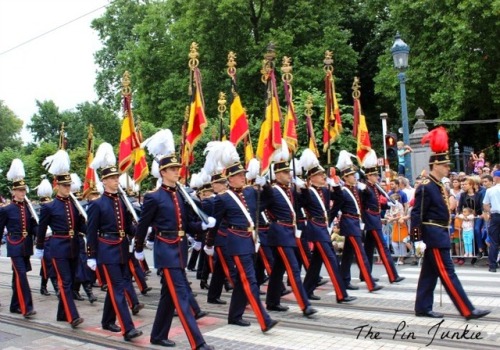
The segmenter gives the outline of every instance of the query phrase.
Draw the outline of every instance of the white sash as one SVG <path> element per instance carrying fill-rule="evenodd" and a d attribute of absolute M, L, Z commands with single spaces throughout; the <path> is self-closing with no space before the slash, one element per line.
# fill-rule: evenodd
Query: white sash
<path fill-rule="evenodd" d="M 317 191 L 314 187 L 310 187 L 310 189 L 314 195 L 315 195 L 317 199 L 320 204 L 324 214 L 325 220 L 326 223 L 328 217 L 327 215 L 327 212 L 325 206 L 325 205 L 321 197 Z"/>
<path fill-rule="evenodd" d="M 296 214 L 293 206 L 288 196 L 279 185 L 273 185 L 273 187 L 277 189 L 283 197 L 288 205 L 292 214 L 293 221 L 295 224 L 296 220 Z"/>
<path fill-rule="evenodd" d="M 362 221 L 361 216 L 361 212 L 357 201 L 354 195 L 351 191 L 351 190 L 345 187 L 342 187 L 342 189 L 348 193 L 353 200 L 357 211 L 357 213 L 359 216 L 359 221 L 361 230 L 364 230 L 364 224 Z"/>
<path fill-rule="evenodd" d="M 294 229 L 295 237 L 300 238 L 301 236 L 301 230 L 298 230 L 296 224 L 296 215 L 295 210 L 288 196 L 279 185 L 273 185 L 273 187 L 277 189 L 284 198 L 289 207 L 292 214 L 293 224 Z"/>
<path fill-rule="evenodd" d="M 227 190 L 227 192 L 233 199 L 238 205 L 242 211 L 249 223 L 251 228 L 252 228 L 252 236 L 255 243 L 256 241 L 256 235 L 255 226 L 250 214 L 247 209 L 243 204 L 239 197 L 231 190 Z"/>

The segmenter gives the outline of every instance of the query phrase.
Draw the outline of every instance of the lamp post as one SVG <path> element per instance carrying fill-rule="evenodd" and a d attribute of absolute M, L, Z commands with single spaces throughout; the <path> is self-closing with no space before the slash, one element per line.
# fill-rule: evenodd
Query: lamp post
<path fill-rule="evenodd" d="M 382 136 L 383 144 L 384 168 L 386 168 L 388 164 L 387 155 L 386 135 L 387 133 L 387 122 L 388 114 L 386 113 L 382 113 L 381 112 L 380 117 L 382 121 L 382 131 L 383 135 Z"/>
<path fill-rule="evenodd" d="M 459 173 L 460 171 L 460 163 L 459 159 L 460 153 L 459 146 L 458 142 L 455 142 L 454 145 L 455 162 L 456 172 Z"/>
<path fill-rule="evenodd" d="M 395 40 L 391 49 L 394 62 L 394 67 L 399 71 L 398 76 L 400 83 L 401 107 L 403 131 L 403 140 L 405 145 L 409 145 L 409 132 L 408 117 L 406 95 L 406 89 L 405 85 L 406 81 L 406 76 L 405 72 L 408 66 L 408 60 L 410 48 L 401 38 L 399 32 L 395 35 Z M 405 156 L 405 175 L 412 183 L 412 176 L 411 157 L 408 152 Z"/>

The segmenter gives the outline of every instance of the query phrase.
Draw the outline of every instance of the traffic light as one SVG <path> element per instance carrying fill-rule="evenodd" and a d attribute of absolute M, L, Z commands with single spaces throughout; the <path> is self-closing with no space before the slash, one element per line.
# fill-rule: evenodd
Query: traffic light
<path fill-rule="evenodd" d="M 397 138 L 395 134 L 393 133 L 387 133 L 385 139 L 387 154 L 388 158 L 397 158 Z"/>

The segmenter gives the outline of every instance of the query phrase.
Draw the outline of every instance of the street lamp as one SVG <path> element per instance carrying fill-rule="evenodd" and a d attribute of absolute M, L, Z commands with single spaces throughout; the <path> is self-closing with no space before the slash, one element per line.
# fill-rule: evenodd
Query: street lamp
<path fill-rule="evenodd" d="M 384 168 L 386 168 L 388 163 L 387 158 L 387 147 L 386 142 L 387 126 L 387 122 L 388 114 L 386 113 L 382 113 L 381 112 L 380 117 L 382 121 L 382 131 L 383 135 L 382 135 L 384 156 Z"/>
<path fill-rule="evenodd" d="M 410 48 L 401 38 L 399 32 L 395 35 L 395 40 L 391 49 L 394 62 L 394 67 L 399 71 L 398 76 L 400 83 L 401 107 L 403 130 L 403 140 L 406 146 L 410 144 L 409 135 L 408 114 L 407 110 L 406 91 L 405 82 L 406 84 L 406 77 L 405 72 L 408 66 L 408 60 Z M 411 156 L 408 152 L 405 156 L 405 175 L 411 182 L 412 180 Z"/>
<path fill-rule="evenodd" d="M 459 173 L 460 171 L 460 163 L 459 159 L 460 155 L 460 151 L 458 142 L 455 142 L 454 145 L 455 162 L 456 172 Z"/>

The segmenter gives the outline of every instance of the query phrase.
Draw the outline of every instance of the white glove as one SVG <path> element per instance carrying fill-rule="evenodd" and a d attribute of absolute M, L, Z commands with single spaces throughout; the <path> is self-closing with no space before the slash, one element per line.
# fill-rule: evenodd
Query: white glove
<path fill-rule="evenodd" d="M 259 186 L 264 186 L 266 184 L 267 180 L 264 176 L 260 176 L 258 175 L 255 180 L 255 184 Z"/>
<path fill-rule="evenodd" d="M 42 259 L 44 254 L 44 250 L 42 249 L 35 249 L 34 256 L 37 259 Z"/>
<path fill-rule="evenodd" d="M 214 246 L 210 247 L 206 245 L 205 245 L 203 249 L 205 253 L 209 256 L 213 256 L 214 254 Z"/>
<path fill-rule="evenodd" d="M 214 227 L 216 223 L 216 219 L 212 217 L 208 217 L 208 223 L 206 223 L 202 222 L 202 228 L 203 230 L 207 230 L 208 228 L 212 228 Z"/>
<path fill-rule="evenodd" d="M 191 236 L 189 234 L 187 239 L 188 241 L 191 245 L 194 245 L 195 241 L 196 242 L 194 238 Z"/>
<path fill-rule="evenodd" d="M 143 261 L 145 259 L 144 252 L 139 252 L 135 251 L 134 254 L 135 258 L 140 261 Z"/>
<path fill-rule="evenodd" d="M 202 247 L 202 243 L 198 241 L 195 241 L 195 242 L 192 246 L 194 250 L 199 251 L 200 251 Z"/>
<path fill-rule="evenodd" d="M 146 240 L 145 247 L 150 250 L 153 250 L 154 246 L 154 241 L 152 241 Z"/>
<path fill-rule="evenodd" d="M 294 179 L 293 177 L 293 182 L 297 188 L 301 189 L 306 187 L 305 182 L 301 179 L 297 177 L 295 177 Z"/>
<path fill-rule="evenodd" d="M 96 259 L 87 259 L 87 265 L 91 270 L 95 271 L 97 266 L 97 264 Z"/>
<path fill-rule="evenodd" d="M 392 202 L 389 200 L 388 199 L 387 205 L 390 207 L 394 207 L 396 204 Z"/>
<path fill-rule="evenodd" d="M 338 187 L 339 185 L 339 183 L 335 182 L 333 179 L 329 178 L 327 178 L 326 181 L 329 186 L 334 187 Z"/>
<path fill-rule="evenodd" d="M 357 187 L 360 191 L 364 191 L 366 188 L 366 184 L 362 183 L 363 182 L 359 182 L 357 183 Z"/>

